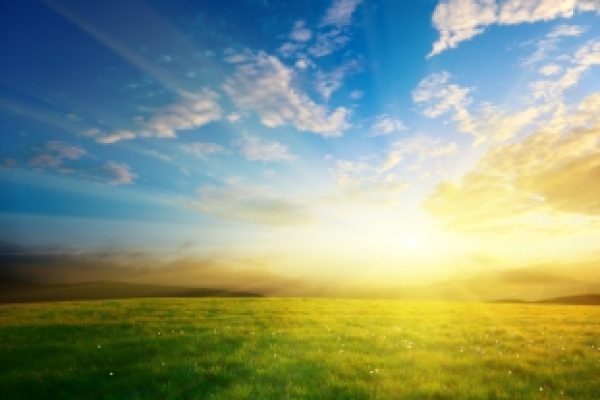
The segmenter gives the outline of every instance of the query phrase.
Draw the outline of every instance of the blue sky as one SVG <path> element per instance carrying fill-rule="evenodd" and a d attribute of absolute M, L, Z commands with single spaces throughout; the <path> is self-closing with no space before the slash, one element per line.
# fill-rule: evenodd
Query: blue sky
<path fill-rule="evenodd" d="M 446 271 L 449 264 L 478 269 L 477 255 L 484 254 L 502 264 L 523 264 L 544 259 L 595 258 L 600 197 L 594 190 L 585 194 L 572 192 L 596 182 L 600 101 L 600 7 L 596 1 L 502 0 L 427 1 L 341 0 L 282 2 L 252 0 L 228 2 L 168 1 L 94 2 L 25 0 L 0 5 L 0 126 L 2 130 L 0 152 L 0 240 L 21 245 L 91 250 L 100 248 L 135 249 L 163 254 L 226 254 L 272 260 L 294 275 L 332 265 L 324 274 L 362 277 L 366 259 L 376 263 L 373 274 L 417 274 L 425 264 L 428 271 Z M 559 179 L 562 170 L 579 188 Z M 530 250 L 515 245 L 530 239 Z M 580 161 L 586 166 L 567 170 Z"/>

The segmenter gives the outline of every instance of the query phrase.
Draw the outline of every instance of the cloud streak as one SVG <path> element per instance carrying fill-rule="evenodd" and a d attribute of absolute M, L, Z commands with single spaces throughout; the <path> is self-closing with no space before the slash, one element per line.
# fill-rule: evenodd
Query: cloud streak
<path fill-rule="evenodd" d="M 445 0 L 439 2 L 434 11 L 432 18 L 433 25 L 439 33 L 439 37 L 427 57 L 432 57 L 448 49 L 456 48 L 460 43 L 470 39 L 484 32 L 490 25 L 512 25 L 553 20 L 559 18 L 570 18 L 577 12 L 593 12 L 600 13 L 600 4 L 593 0 L 566 0 L 562 1 L 550 0 L 507 0 L 503 1 L 489 0 Z"/>
<path fill-rule="evenodd" d="M 294 71 L 286 66 L 276 57 L 263 52 L 259 52 L 255 54 L 248 54 L 236 64 L 235 73 L 224 82 L 223 89 L 240 109 L 255 112 L 259 115 L 262 124 L 271 128 L 287 125 L 291 125 L 300 131 L 313 133 L 323 136 L 340 136 L 350 125 L 348 121 L 350 110 L 344 107 L 339 107 L 330 112 L 326 106 L 315 102 L 294 84 Z"/>
<path fill-rule="evenodd" d="M 28 162 L 32 167 L 41 168 L 58 168 L 63 166 L 65 160 L 77 160 L 87 154 L 86 150 L 79 146 L 59 141 L 48 141 L 41 153 L 37 155 Z"/>
<path fill-rule="evenodd" d="M 106 175 L 107 179 L 107 183 L 110 185 L 116 186 L 132 184 L 138 176 L 131 169 L 127 164 L 114 161 L 111 160 L 106 162 L 102 168 Z"/>
<path fill-rule="evenodd" d="M 300 203 L 285 198 L 264 187 L 246 185 L 235 179 L 230 179 L 222 186 L 210 185 L 204 185 L 198 189 L 199 199 L 192 203 L 192 207 L 200 211 L 217 217 L 221 219 L 253 224 L 273 226 L 302 225 L 313 221 L 313 216 L 309 209 Z"/>
<path fill-rule="evenodd" d="M 243 135 L 242 137 L 234 141 L 234 146 L 237 147 L 240 153 L 246 160 L 251 161 L 273 162 L 284 161 L 292 161 L 297 158 L 289 152 L 288 146 L 281 143 L 260 138 L 261 137 L 247 135 Z"/>
<path fill-rule="evenodd" d="M 129 140 L 141 137 L 175 138 L 180 131 L 187 131 L 199 128 L 213 121 L 219 120 L 222 116 L 221 109 L 217 101 L 219 95 L 215 92 L 205 88 L 193 93 L 185 93 L 182 99 L 177 102 L 158 109 L 154 111 L 153 115 L 146 119 L 138 120 L 139 129 L 131 130 L 119 130 L 106 134 L 100 134 L 98 130 L 95 133 L 97 143 L 105 144 L 113 144 L 123 140 Z"/>

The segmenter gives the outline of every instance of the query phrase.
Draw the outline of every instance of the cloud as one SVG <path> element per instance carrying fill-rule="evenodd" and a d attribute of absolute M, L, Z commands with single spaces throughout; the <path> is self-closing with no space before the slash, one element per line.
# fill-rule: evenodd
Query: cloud
<path fill-rule="evenodd" d="M 352 23 L 352 16 L 358 6 L 362 0 L 334 0 L 331 4 L 321 22 L 321 26 L 332 25 L 340 27 L 346 26 Z"/>
<path fill-rule="evenodd" d="M 317 58 L 323 57 L 333 53 L 344 47 L 351 40 L 350 28 L 352 21 L 352 16 L 362 0 L 334 0 L 326 12 L 320 23 L 320 30 L 314 35 L 310 35 L 314 39 L 307 49 L 308 54 Z M 303 49 L 308 40 L 302 41 L 288 42 L 281 46 L 280 51 L 284 57 L 288 57 Z M 309 36 L 306 34 L 301 34 L 302 39 Z M 305 29 L 302 24 L 300 28 Z M 299 25 L 295 25 L 295 29 Z"/>
<path fill-rule="evenodd" d="M 481 136 L 476 130 L 473 119 L 468 109 L 469 104 L 472 102 L 471 93 L 473 89 L 450 83 L 451 75 L 446 71 L 431 74 L 420 81 L 417 87 L 412 93 L 412 98 L 414 103 L 422 107 L 422 113 L 429 118 L 437 118 L 445 114 L 450 114 L 453 120 L 458 123 L 459 129 L 463 132 L 471 134 L 478 138 Z"/>
<path fill-rule="evenodd" d="M 299 56 L 301 51 L 306 47 L 306 43 L 313 37 L 313 32 L 306 27 L 305 21 L 301 20 L 294 21 L 294 24 L 289 36 L 290 41 L 285 42 L 280 46 L 278 50 L 282 57 L 287 58 L 294 56 Z M 235 59 L 230 56 L 226 61 L 231 62 L 236 62 Z"/>
<path fill-rule="evenodd" d="M 552 105 L 534 105 L 512 112 L 506 111 L 488 102 L 482 102 L 474 113 L 469 109 L 473 101 L 471 95 L 473 89 L 455 84 L 451 82 L 451 76 L 446 70 L 428 76 L 421 80 L 417 87 L 412 93 L 414 103 L 420 106 L 423 114 L 429 118 L 438 118 L 447 114 L 457 123 L 458 130 L 471 135 L 475 138 L 474 145 L 478 145 L 487 140 L 504 141 L 512 138 L 521 132 L 528 126 L 534 124 L 540 116 L 549 111 Z"/>
<path fill-rule="evenodd" d="M 102 169 L 105 173 L 107 177 L 107 183 L 111 185 L 125 185 L 133 183 L 137 177 L 137 176 L 131 169 L 127 164 L 114 161 L 107 161 Z"/>
<path fill-rule="evenodd" d="M 216 100 L 218 96 L 216 93 L 208 89 L 203 89 L 196 93 L 189 93 L 179 102 L 158 110 L 144 125 L 141 136 L 150 136 L 172 138 L 176 136 L 177 131 L 186 130 L 200 127 L 221 118 L 221 113 L 220 108 Z"/>
<path fill-rule="evenodd" d="M 412 93 L 413 101 L 417 104 L 424 106 L 423 113 L 426 117 L 435 118 L 451 111 L 461 114 L 466 112 L 466 106 L 471 103 L 470 93 L 472 89 L 449 83 L 451 76 L 447 71 L 440 72 L 431 74 L 420 81 L 417 87 Z"/>
<path fill-rule="evenodd" d="M 336 160 L 333 166 L 330 170 L 336 182 L 343 191 L 345 196 L 352 200 L 370 203 L 388 203 L 397 201 L 397 198 L 406 188 L 408 184 L 393 173 L 382 173 L 378 170 L 376 165 L 362 161 L 340 160 Z"/>
<path fill-rule="evenodd" d="M 236 122 L 240 120 L 241 116 L 239 113 L 231 113 L 226 116 L 226 118 L 227 120 L 232 123 Z"/>
<path fill-rule="evenodd" d="M 304 70 L 308 69 L 308 67 L 312 65 L 312 62 L 306 58 L 300 58 L 295 62 L 294 66 L 300 70 Z"/>
<path fill-rule="evenodd" d="M 4 157 L 2 160 L 2 163 L 0 164 L 0 168 L 5 169 L 10 169 L 15 168 L 18 164 L 17 160 L 13 159 L 15 158 Z"/>
<path fill-rule="evenodd" d="M 541 40 L 536 43 L 536 49 L 527 59 L 523 61 L 523 66 L 529 66 L 545 60 L 547 57 L 548 53 L 557 49 L 557 44 L 562 37 L 576 37 L 584 33 L 587 28 L 585 27 L 574 25 L 566 25 L 558 25 Z"/>
<path fill-rule="evenodd" d="M 487 27 L 494 24 L 509 25 L 552 20 L 558 18 L 571 18 L 575 12 L 595 12 L 600 13 L 600 4 L 592 0 L 509 0 L 501 2 L 493 0 L 446 0 L 439 2 L 434 11 L 432 18 L 433 25 L 440 35 L 428 56 L 431 57 L 451 48 L 455 48 L 460 43 L 484 32 Z"/>
<path fill-rule="evenodd" d="M 62 159 L 48 154 L 40 154 L 30 160 L 29 164 L 34 167 L 39 168 L 59 168 L 62 164 Z"/>
<path fill-rule="evenodd" d="M 306 224 L 313 220 L 313 216 L 306 206 L 279 196 L 267 188 L 263 187 L 245 185 L 234 179 L 230 179 L 224 186 L 206 185 L 199 189 L 199 199 L 191 205 L 204 213 L 211 214 L 223 219 L 256 224 L 278 226 Z"/>
<path fill-rule="evenodd" d="M 536 81 L 530 84 L 533 99 L 544 99 L 551 102 L 561 98 L 566 90 L 578 84 L 584 73 L 594 66 L 600 65 L 600 39 L 596 38 L 588 41 L 576 51 L 574 55 L 569 58 L 569 64 L 561 75 L 550 80 L 542 80 Z"/>
<path fill-rule="evenodd" d="M 427 159 L 451 156 L 458 152 L 458 146 L 452 142 L 447 142 L 431 137 L 423 135 L 419 135 L 398 140 L 392 143 L 382 156 L 372 160 L 345 160 L 341 159 L 335 160 L 334 164 L 330 171 L 338 185 L 352 198 L 356 200 L 379 203 L 387 203 L 397 201 L 397 196 L 405 190 L 408 185 L 405 179 L 399 177 L 395 171 L 403 161 L 411 161 L 411 166 L 418 165 Z"/>
<path fill-rule="evenodd" d="M 152 116 L 146 119 L 142 118 L 138 120 L 139 128 L 134 130 L 119 130 L 106 134 L 96 134 L 96 142 L 104 144 L 113 144 L 122 140 L 129 140 L 138 137 L 176 138 L 178 132 L 201 127 L 213 121 L 219 120 L 221 116 L 220 106 L 217 102 L 218 94 L 205 88 L 195 93 L 187 92 L 183 94 L 181 99 L 177 102 L 155 110 Z"/>
<path fill-rule="evenodd" d="M 59 141 L 50 141 L 44 146 L 43 153 L 39 154 L 30 160 L 29 164 L 33 167 L 38 168 L 46 168 L 59 169 L 62 171 L 72 171 L 63 169 L 65 160 L 77 160 L 87 154 L 86 150 L 79 146 Z M 114 161 L 107 161 L 104 165 L 92 172 L 80 171 L 82 175 L 95 180 L 101 179 L 112 185 L 122 185 L 131 183 L 138 177 L 127 164 L 121 163 Z"/>
<path fill-rule="evenodd" d="M 103 144 L 113 144 L 120 141 L 133 139 L 137 137 L 137 135 L 135 132 L 127 130 L 120 130 L 104 135 L 100 135 L 96 137 L 96 142 Z"/>
<path fill-rule="evenodd" d="M 192 143 L 181 144 L 181 149 L 185 152 L 193 155 L 199 158 L 204 159 L 211 155 L 223 153 L 226 149 L 222 146 L 214 143 L 204 142 L 196 142 Z"/>
<path fill-rule="evenodd" d="M 297 55 L 305 48 L 305 44 L 301 42 L 285 42 L 279 47 L 278 51 L 281 55 L 281 56 L 285 58 L 289 58 Z M 238 62 L 235 57 L 230 57 L 225 59 L 225 61 L 230 62 Z"/>
<path fill-rule="evenodd" d="M 290 153 L 287 146 L 279 142 L 266 140 L 255 136 L 244 135 L 233 143 L 239 150 L 246 160 L 253 161 L 271 162 L 278 161 L 291 161 L 297 158 Z"/>
<path fill-rule="evenodd" d="M 484 103 L 481 108 L 479 113 L 473 120 L 474 129 L 481 134 L 496 141 L 503 141 L 511 139 L 522 131 L 528 126 L 534 124 L 539 117 L 543 114 L 546 108 L 542 106 L 533 106 L 511 113 L 506 112 L 499 108 L 489 103 Z"/>
<path fill-rule="evenodd" d="M 401 120 L 393 118 L 386 114 L 382 114 L 377 116 L 369 131 L 369 136 L 381 136 L 399 132 L 408 129 Z"/>
<path fill-rule="evenodd" d="M 143 152 L 153 158 L 166 162 L 171 162 L 173 161 L 171 157 L 164 154 L 158 151 L 154 150 L 147 150 Z"/>
<path fill-rule="evenodd" d="M 432 22 L 434 26 L 438 31 L 440 35 L 439 39 L 433 44 L 433 48 L 428 57 L 436 55 L 449 48 L 454 48 L 461 42 L 470 39 L 484 31 L 484 27 L 493 23 L 496 21 L 496 12 L 497 6 L 494 0 L 449 0 L 440 2 L 435 9 L 432 18 Z"/>
<path fill-rule="evenodd" d="M 304 20 L 297 20 L 294 24 L 292 31 L 289 38 L 297 42 L 306 42 L 310 40 L 312 36 L 312 31 L 306 27 Z"/>
<path fill-rule="evenodd" d="M 350 35 L 343 30 L 335 28 L 327 32 L 319 33 L 317 34 L 315 42 L 308 48 L 308 53 L 314 57 L 320 58 L 328 55 L 344 47 L 350 40 Z"/>
<path fill-rule="evenodd" d="M 565 134 L 545 129 L 529 136 L 521 142 L 492 147 L 471 171 L 456 182 L 445 182 L 439 185 L 433 194 L 424 203 L 425 208 L 451 227 L 458 230 L 477 231 L 493 231 L 500 228 L 525 230 L 538 228 L 543 232 L 553 232 L 567 226 L 576 229 L 581 220 L 575 217 L 600 217 L 600 190 L 597 183 L 600 172 L 600 125 L 584 130 L 574 129 Z"/>
<path fill-rule="evenodd" d="M 408 157 L 412 157 L 416 163 L 420 163 L 427 159 L 442 157 L 453 155 L 458 152 L 458 146 L 453 142 L 445 142 L 440 139 L 433 138 L 429 136 L 421 135 L 405 138 L 396 141 L 391 144 L 383 161 L 378 168 L 381 173 L 385 173 L 393 169 Z"/>
<path fill-rule="evenodd" d="M 308 131 L 324 136 L 340 136 L 350 125 L 347 121 L 350 112 L 347 108 L 339 107 L 330 112 L 327 107 L 316 103 L 294 85 L 294 71 L 281 63 L 277 57 L 261 52 L 249 56 L 245 62 L 237 63 L 235 73 L 224 81 L 223 89 L 240 109 L 254 111 L 259 115 L 262 124 L 271 128 L 290 124 L 300 131 Z"/>
<path fill-rule="evenodd" d="M 543 75 L 546 76 L 552 76 L 557 74 L 561 72 L 563 68 L 559 65 L 555 64 L 547 64 L 539 69 L 538 72 Z"/>
<path fill-rule="evenodd" d="M 315 76 L 315 88 L 325 100 L 329 99 L 331 95 L 341 87 L 345 78 L 361 70 L 363 64 L 361 59 L 353 59 L 343 63 L 338 67 L 328 72 L 318 71 Z"/>
<path fill-rule="evenodd" d="M 586 97 L 575 107 L 562 107 L 554 114 L 552 119 L 547 124 L 547 128 L 557 132 L 563 132 L 578 129 L 589 129 L 597 125 L 600 125 L 600 93 L 595 93 Z"/>
<path fill-rule="evenodd" d="M 359 100 L 364 96 L 364 92 L 360 90 L 355 90 L 351 92 L 349 96 L 352 100 Z"/>
<path fill-rule="evenodd" d="M 39 168 L 57 168 L 62 167 L 65 160 L 77 160 L 87 154 L 86 150 L 79 146 L 69 144 L 65 142 L 57 141 L 50 141 L 46 143 L 42 152 L 30 160 L 29 164 L 34 167 Z"/>
<path fill-rule="evenodd" d="M 578 7 L 579 4 L 589 3 L 588 1 L 568 0 L 557 1 L 557 0 L 509 0 L 500 5 L 497 21 L 500 24 L 517 24 L 529 22 L 546 21 L 552 20 L 558 18 L 571 18 L 578 9 L 582 11 L 589 11 L 584 8 Z"/>
<path fill-rule="evenodd" d="M 64 159 L 76 160 L 80 158 L 86 154 L 86 150 L 79 146 L 67 144 L 68 143 L 57 141 L 51 141 L 46 144 L 46 149 L 54 154 L 58 157 Z"/>

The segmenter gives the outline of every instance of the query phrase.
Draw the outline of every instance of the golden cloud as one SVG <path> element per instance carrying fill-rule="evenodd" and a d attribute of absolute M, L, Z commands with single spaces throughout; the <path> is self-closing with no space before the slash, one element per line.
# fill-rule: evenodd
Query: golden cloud
<path fill-rule="evenodd" d="M 442 182 L 424 203 L 424 208 L 453 228 L 467 231 L 493 229 L 496 233 L 500 227 L 509 228 L 538 227 L 543 223 L 560 229 L 559 223 L 565 223 L 567 214 L 574 217 L 575 222 L 580 223 L 582 217 L 590 222 L 599 218 L 600 209 L 600 124 L 590 129 L 575 130 L 565 133 L 550 131 L 540 131 L 529 136 L 521 142 L 502 145 L 490 149 L 480 160 L 473 170 L 456 182 Z"/>

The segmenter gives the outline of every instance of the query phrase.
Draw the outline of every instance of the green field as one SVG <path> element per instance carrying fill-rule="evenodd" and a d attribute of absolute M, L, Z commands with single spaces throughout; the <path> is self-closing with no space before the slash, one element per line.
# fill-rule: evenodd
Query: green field
<path fill-rule="evenodd" d="M 374 399 L 548 399 L 600 399 L 600 307 L 547 305 L 393 301 L 387 300 L 266 299 L 157 299 L 6 305 L 0 306 L 0 399 Z"/>

